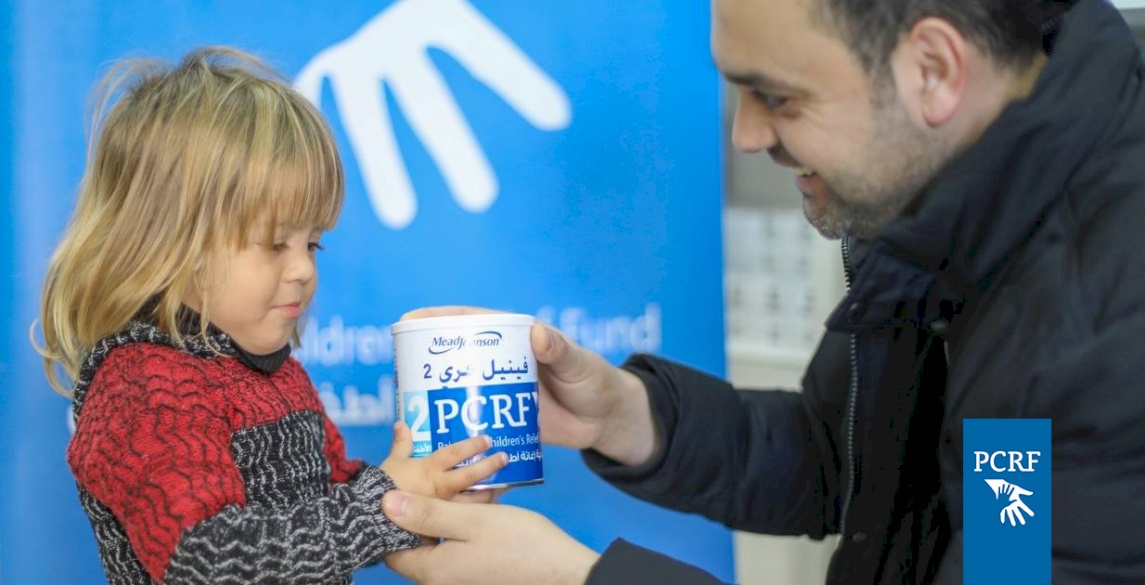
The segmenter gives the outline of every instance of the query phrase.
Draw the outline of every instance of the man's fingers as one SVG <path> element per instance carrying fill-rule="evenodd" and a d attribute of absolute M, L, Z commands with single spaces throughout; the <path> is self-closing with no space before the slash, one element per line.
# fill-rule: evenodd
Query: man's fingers
<path fill-rule="evenodd" d="M 442 447 L 428 456 L 433 466 L 439 469 L 450 469 L 475 456 L 480 454 L 489 449 L 492 443 L 490 438 L 486 435 L 479 435 Z"/>
<path fill-rule="evenodd" d="M 500 487 L 483 491 L 487 492 L 492 495 L 493 501 L 496 501 L 508 491 L 512 488 L 509 487 Z"/>
<path fill-rule="evenodd" d="M 500 452 L 470 464 L 447 473 L 444 479 L 446 492 L 456 493 L 466 489 L 484 479 L 489 477 L 508 464 L 507 454 Z"/>
<path fill-rule="evenodd" d="M 451 502 L 410 494 L 396 490 L 392 490 L 383 496 L 383 508 L 388 518 L 400 527 L 408 531 L 427 536 L 457 540 L 468 540 L 473 530 L 479 529 L 478 514 L 485 507 Z"/>
<path fill-rule="evenodd" d="M 506 487 L 483 489 L 466 492 L 462 492 L 453 497 L 451 501 L 462 503 L 474 503 L 487 504 L 495 502 L 510 488 Z"/>
<path fill-rule="evenodd" d="M 385 564 L 392 570 L 417 582 L 421 582 L 423 578 L 421 569 L 435 565 L 432 559 L 436 553 L 437 544 L 424 544 L 415 548 L 389 554 L 384 557 Z M 422 538 L 423 542 L 430 539 Z"/>
<path fill-rule="evenodd" d="M 499 495 L 498 490 L 490 489 L 477 490 L 459 493 L 451 498 L 451 501 L 459 503 L 476 504 L 489 504 L 494 502 Z"/>
<path fill-rule="evenodd" d="M 401 316 L 400 320 L 404 320 L 447 316 L 489 314 L 495 314 L 501 312 L 477 307 L 455 305 L 453 306 L 440 306 L 417 309 L 406 313 Z"/>

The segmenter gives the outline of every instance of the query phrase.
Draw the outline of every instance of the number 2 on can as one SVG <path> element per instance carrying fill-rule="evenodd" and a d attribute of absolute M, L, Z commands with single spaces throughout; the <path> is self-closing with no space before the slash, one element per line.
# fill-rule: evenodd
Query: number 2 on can
<path fill-rule="evenodd" d="M 427 396 L 423 393 L 419 393 L 415 395 L 410 396 L 406 406 L 406 412 L 414 414 L 414 420 L 409 424 L 411 429 L 412 439 L 414 442 L 431 440 L 431 434 L 427 424 L 429 408 Z"/>

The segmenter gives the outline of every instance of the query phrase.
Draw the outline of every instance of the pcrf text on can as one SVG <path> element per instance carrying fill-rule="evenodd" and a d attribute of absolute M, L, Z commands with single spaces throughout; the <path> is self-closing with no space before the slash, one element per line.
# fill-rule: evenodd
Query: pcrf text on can
<path fill-rule="evenodd" d="M 480 431 L 488 428 L 501 429 L 507 426 L 519 428 L 528 425 L 527 413 L 534 409 L 537 401 L 537 392 L 519 392 L 512 395 L 496 394 L 488 396 L 478 395 L 470 396 L 460 406 L 456 400 L 444 398 L 433 401 L 437 411 L 438 433 L 448 433 L 448 422 L 459 417 L 465 428 L 474 431 Z M 492 423 L 484 419 L 482 415 L 484 407 L 492 401 Z"/>

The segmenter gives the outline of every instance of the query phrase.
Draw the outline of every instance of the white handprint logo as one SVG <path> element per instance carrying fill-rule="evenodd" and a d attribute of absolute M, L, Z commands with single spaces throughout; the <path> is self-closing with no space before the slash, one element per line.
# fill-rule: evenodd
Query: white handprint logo
<path fill-rule="evenodd" d="M 1027 524 L 1022 512 L 1031 517 L 1036 514 L 1021 500 L 1021 496 L 1034 495 L 1031 491 L 1025 489 L 1001 479 L 985 479 L 997 498 L 1005 494 L 1009 496 L 1009 504 L 1000 512 L 1000 521 L 1004 524 L 1008 518 L 1011 525 L 1016 526 L 1019 522 L 1023 525 Z"/>
<path fill-rule="evenodd" d="M 445 51 L 501 97 L 535 127 L 552 131 L 567 127 L 571 117 L 570 102 L 564 91 L 491 22 L 465 0 L 399 0 L 377 15 L 347 39 L 320 52 L 305 65 L 293 85 L 316 105 L 320 103 L 323 80 L 329 78 L 339 114 L 360 167 L 372 206 L 382 224 L 398 230 L 408 226 L 417 213 L 417 204 L 410 178 L 402 162 L 384 99 L 383 82 L 392 92 L 395 99 L 438 167 L 459 206 L 476 214 L 487 210 L 498 196 L 498 180 L 448 87 L 425 51 L 431 47 Z"/>

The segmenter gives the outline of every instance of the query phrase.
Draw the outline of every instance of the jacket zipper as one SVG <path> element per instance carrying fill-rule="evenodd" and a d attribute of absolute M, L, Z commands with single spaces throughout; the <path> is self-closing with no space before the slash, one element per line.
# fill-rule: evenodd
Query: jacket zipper
<path fill-rule="evenodd" d="M 846 524 L 855 484 L 854 435 L 858 390 L 858 372 L 857 335 L 850 334 L 850 375 L 846 415 L 846 448 L 848 475 L 848 480 L 840 523 L 840 535 L 846 539 Z M 850 237 L 844 236 L 841 246 L 846 285 L 849 291 L 854 278 L 851 255 L 851 242 Z"/>

